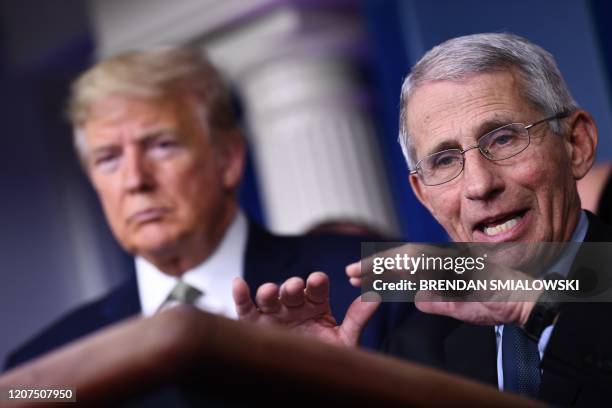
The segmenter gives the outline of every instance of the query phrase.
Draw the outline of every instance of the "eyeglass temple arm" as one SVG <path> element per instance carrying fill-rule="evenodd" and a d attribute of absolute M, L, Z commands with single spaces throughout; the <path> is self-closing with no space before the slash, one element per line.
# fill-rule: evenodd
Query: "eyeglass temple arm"
<path fill-rule="evenodd" d="M 544 118 L 529 125 L 525 126 L 525 129 L 529 129 L 541 123 L 553 120 L 556 120 L 566 118 L 572 112 L 568 111 L 563 111 L 561 112 L 556 114 L 552 116 Z"/>
<path fill-rule="evenodd" d="M 529 125 L 525 126 L 525 129 L 528 129 L 541 123 L 553 120 L 562 119 L 570 115 L 571 112 L 567 110 L 560 112 L 552 116 L 544 118 Z M 409 171 L 409 175 L 419 174 L 417 173 L 419 172 L 415 169 Z M 478 147 L 478 145 L 474 145 L 462 151 L 464 154 L 467 150 Z"/>

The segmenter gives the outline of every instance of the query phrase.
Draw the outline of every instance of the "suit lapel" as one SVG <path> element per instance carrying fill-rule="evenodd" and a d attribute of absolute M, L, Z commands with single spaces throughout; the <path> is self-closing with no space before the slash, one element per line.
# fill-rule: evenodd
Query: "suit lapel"
<path fill-rule="evenodd" d="M 571 343 L 571 339 L 574 335 L 577 340 L 587 332 L 589 324 L 602 324 L 598 321 L 597 310 L 602 316 L 606 316 L 606 312 L 600 310 L 602 304 L 577 302 L 565 304 L 565 313 L 570 312 L 571 308 L 580 312 L 573 311 L 570 316 L 580 315 L 579 320 L 572 321 L 573 331 L 562 330 L 561 341 L 554 338 L 555 334 L 554 329 L 547 350 L 552 348 L 551 354 L 545 354 L 542 363 L 544 369 L 541 387 L 541 398 L 558 406 L 567 406 L 576 404 L 576 400 L 581 394 L 585 394 L 585 381 L 579 377 L 581 372 L 576 369 L 566 369 L 573 366 L 579 367 L 582 362 L 578 359 L 574 365 L 555 358 L 555 351 L 559 355 L 567 351 L 562 348 Z M 608 267 L 612 262 L 612 254 L 607 250 L 607 246 L 593 244 L 581 246 L 572 264 L 569 279 L 580 279 L 580 290 L 592 291 L 597 287 L 607 288 L 612 286 L 611 278 Z M 597 243 L 604 243 L 612 241 L 612 228 L 602 222 L 600 218 L 591 213 L 586 211 L 589 223 L 584 242 Z M 592 334 L 588 333 L 582 345 L 583 355 L 592 347 L 592 343 L 588 344 Z M 578 341 L 570 346 L 574 347 L 582 342 Z M 558 324 L 562 324 L 560 316 Z"/>
<path fill-rule="evenodd" d="M 589 223 L 584 242 L 591 243 L 586 245 L 581 245 L 573 262 L 569 276 L 570 279 L 578 279 L 580 282 L 580 289 L 586 293 L 595 291 L 612 287 L 612 276 L 609 272 L 608 267 L 612 261 L 612 254 L 608 249 L 608 244 L 612 239 L 612 228 L 605 224 L 596 216 L 587 211 Z"/>
<path fill-rule="evenodd" d="M 589 223 L 585 239 L 584 242 L 608 242 L 612 240 L 612 228 L 608 225 L 603 223 L 600 218 L 590 212 L 585 210 Z"/>
<path fill-rule="evenodd" d="M 108 324 L 112 323 L 137 314 L 141 312 L 140 300 L 139 296 L 136 276 L 135 271 L 132 271 L 128 280 L 108 295 L 101 304 L 100 313 L 101 317 Z"/>

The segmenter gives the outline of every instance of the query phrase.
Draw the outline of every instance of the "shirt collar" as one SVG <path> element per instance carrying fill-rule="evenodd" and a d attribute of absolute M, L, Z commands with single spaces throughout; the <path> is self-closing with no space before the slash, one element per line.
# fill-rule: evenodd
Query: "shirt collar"
<path fill-rule="evenodd" d="M 550 273 L 556 273 L 566 277 L 571 269 L 572 264 L 580 247 L 578 244 L 582 243 L 585 239 L 588 228 L 588 219 L 584 210 L 581 210 L 579 221 L 569 241 L 571 243 L 566 250 L 550 268 L 545 272 Z"/>
<path fill-rule="evenodd" d="M 587 215 L 585 211 L 581 210 L 580 218 L 577 226 L 572 236 L 570 241 L 573 242 L 580 243 L 584 242 L 587 232 L 589 224 Z"/>
<path fill-rule="evenodd" d="M 248 231 L 248 223 L 244 214 L 239 210 L 224 235 L 216 250 L 206 259 L 201 263 L 183 274 L 181 279 L 190 285 L 202 291 L 204 295 L 198 300 L 197 306 L 205 310 L 236 318 L 231 295 L 233 278 L 239 276 L 243 276 L 245 255 Z M 146 316 L 153 315 L 165 300 L 179 278 L 164 273 L 151 263 L 139 255 L 135 260 L 135 266 L 142 313 Z"/>

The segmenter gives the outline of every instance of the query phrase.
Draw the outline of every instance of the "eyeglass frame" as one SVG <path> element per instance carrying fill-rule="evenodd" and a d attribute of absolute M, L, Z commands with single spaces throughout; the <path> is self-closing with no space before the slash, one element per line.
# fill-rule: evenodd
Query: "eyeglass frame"
<path fill-rule="evenodd" d="M 478 148 L 481 155 L 490 161 L 502 161 L 516 156 L 524 151 L 529 147 L 531 140 L 531 135 L 528 130 L 535 126 L 549 121 L 563 119 L 569 116 L 571 112 L 569 111 L 563 111 L 556 114 L 531 123 L 532 124 L 525 124 L 518 122 L 509 123 L 492 130 L 479 137 L 476 144 L 463 149 L 446 149 L 426 156 L 417 162 L 414 169 L 409 172 L 409 175 L 418 175 L 423 181 L 423 178 L 418 171 L 420 164 L 426 159 L 437 154 L 450 151 L 459 151 L 462 157 L 461 164 L 461 170 L 453 177 L 445 181 L 434 184 L 424 184 L 428 186 L 435 186 L 444 184 L 453 180 L 459 176 L 464 171 L 465 157 L 465 152 Z M 485 154 L 480 147 L 480 141 L 490 134 L 491 134 L 505 127 L 517 124 L 523 125 L 524 129 L 527 131 L 528 141 L 525 147 L 519 151 L 507 157 L 499 159 L 492 159 Z"/>

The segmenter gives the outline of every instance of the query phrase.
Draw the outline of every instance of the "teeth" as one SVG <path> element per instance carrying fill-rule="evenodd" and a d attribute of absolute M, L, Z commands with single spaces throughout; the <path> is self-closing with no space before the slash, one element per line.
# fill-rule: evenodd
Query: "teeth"
<path fill-rule="evenodd" d="M 497 235 L 506 231 L 510 229 L 517 224 L 521 217 L 522 216 L 518 216 L 516 217 L 496 226 L 492 227 L 484 227 L 483 231 L 486 235 L 491 236 Z"/>

